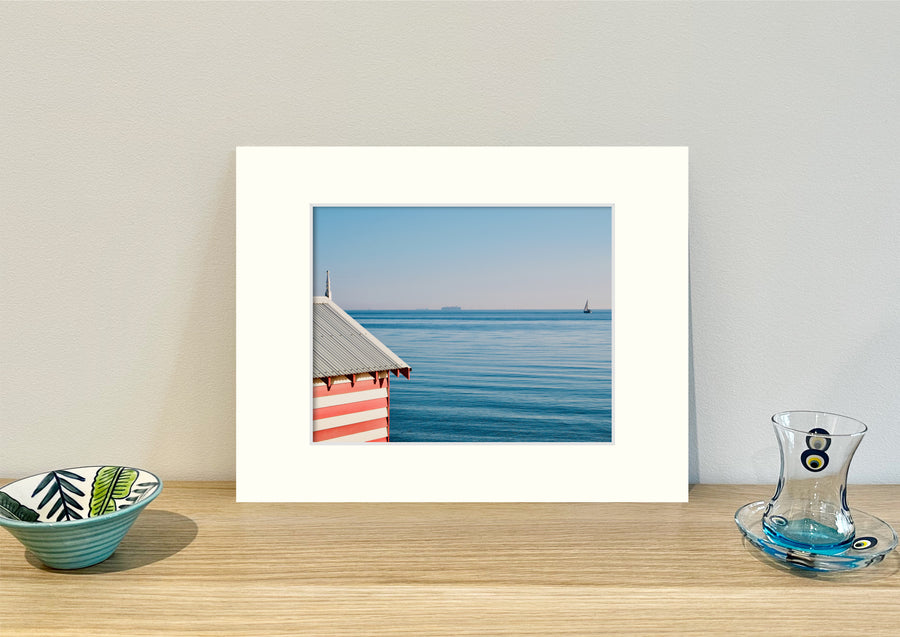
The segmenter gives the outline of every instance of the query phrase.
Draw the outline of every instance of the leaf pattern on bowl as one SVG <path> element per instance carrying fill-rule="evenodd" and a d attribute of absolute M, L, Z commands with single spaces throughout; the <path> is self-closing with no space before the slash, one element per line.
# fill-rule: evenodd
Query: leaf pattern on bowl
<path fill-rule="evenodd" d="M 31 522 L 63 522 L 87 520 L 133 507 L 140 507 L 146 501 L 154 498 L 163 485 L 153 473 L 130 467 L 105 465 L 55 470 L 34 475 L 6 485 L 0 491 L 0 526 L 4 520 Z"/>
<path fill-rule="evenodd" d="M 132 468 L 112 466 L 104 466 L 99 469 L 94 479 L 92 487 L 89 516 L 94 517 L 116 511 L 116 500 L 126 499 L 130 495 L 132 487 L 138 476 L 138 472 Z"/>
<path fill-rule="evenodd" d="M 66 470 L 49 471 L 32 493 L 32 498 L 46 488 L 47 491 L 37 508 L 40 512 L 50 501 L 55 501 L 49 512 L 45 513 L 46 518 L 51 520 L 59 511 L 56 521 L 83 519 L 83 515 L 78 512 L 83 510 L 83 506 L 70 494 L 74 493 L 79 496 L 86 495 L 80 489 L 71 482 L 72 480 L 85 481 L 84 477 Z"/>
<path fill-rule="evenodd" d="M 0 516 L 8 517 L 17 520 L 32 522 L 38 521 L 39 516 L 38 512 L 22 504 L 6 493 L 0 491 Z"/>
<path fill-rule="evenodd" d="M 125 498 L 125 503 L 119 505 L 119 509 L 124 509 L 141 500 L 146 493 L 156 488 L 160 482 L 152 481 L 150 482 L 137 483 L 136 488 L 132 489 L 130 497 Z"/>

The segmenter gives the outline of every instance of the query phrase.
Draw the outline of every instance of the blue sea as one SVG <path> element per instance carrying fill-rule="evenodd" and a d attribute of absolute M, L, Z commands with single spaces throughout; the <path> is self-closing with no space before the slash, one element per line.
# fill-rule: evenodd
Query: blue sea
<path fill-rule="evenodd" d="M 360 310 L 347 312 L 411 366 L 411 378 L 391 377 L 390 422 L 390 442 L 611 442 L 612 430 L 612 316 L 608 309 L 586 314 L 579 310 L 522 310 L 436 310 L 398 311 Z"/>

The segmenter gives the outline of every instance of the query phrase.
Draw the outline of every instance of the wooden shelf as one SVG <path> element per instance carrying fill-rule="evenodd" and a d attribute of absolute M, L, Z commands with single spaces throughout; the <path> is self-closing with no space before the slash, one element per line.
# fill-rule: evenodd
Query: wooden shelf
<path fill-rule="evenodd" d="M 900 623 L 900 555 L 895 551 L 879 564 L 857 571 L 818 576 L 776 565 L 743 540 L 732 519 L 738 506 L 771 496 L 771 487 L 695 485 L 686 504 L 235 504 L 233 483 L 167 483 L 161 496 L 143 512 L 116 553 L 104 563 L 77 571 L 46 570 L 7 532 L 0 533 L 0 634 L 69 636 L 178 635 L 353 635 L 663 635 L 667 634 L 750 635 L 835 634 L 898 635 Z M 850 486 L 850 504 L 900 526 L 900 486 Z"/>

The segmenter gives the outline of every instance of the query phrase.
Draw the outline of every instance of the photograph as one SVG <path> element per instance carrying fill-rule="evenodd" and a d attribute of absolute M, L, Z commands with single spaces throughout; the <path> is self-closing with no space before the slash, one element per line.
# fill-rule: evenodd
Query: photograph
<path fill-rule="evenodd" d="M 241 501 L 341 502 L 467 502 L 684 501 L 687 497 L 687 147 L 602 148 L 598 147 L 240 147 L 237 154 L 238 225 L 238 496 Z"/>
<path fill-rule="evenodd" d="M 497 443 L 613 443 L 613 207 L 475 206 L 314 206 L 313 211 L 313 442 Z"/>

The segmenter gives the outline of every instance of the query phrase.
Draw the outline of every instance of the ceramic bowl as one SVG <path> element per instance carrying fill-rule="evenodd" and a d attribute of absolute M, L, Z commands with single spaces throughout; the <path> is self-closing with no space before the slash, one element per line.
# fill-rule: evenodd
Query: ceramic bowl
<path fill-rule="evenodd" d="M 77 569 L 97 564 L 111 556 L 143 508 L 162 491 L 162 482 L 156 475 L 144 470 L 118 466 L 89 466 L 49 471 L 15 481 L 0 488 L 0 523 L 45 565 L 56 569 Z"/>

